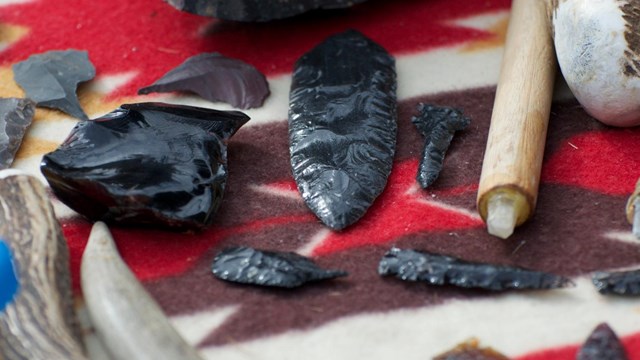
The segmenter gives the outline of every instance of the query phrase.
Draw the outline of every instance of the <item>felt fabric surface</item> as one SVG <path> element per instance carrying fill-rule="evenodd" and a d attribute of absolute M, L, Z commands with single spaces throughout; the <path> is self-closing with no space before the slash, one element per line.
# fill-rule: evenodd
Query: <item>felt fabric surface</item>
<path fill-rule="evenodd" d="M 85 112 L 93 119 L 127 102 L 160 101 L 231 110 L 230 106 L 179 93 L 136 96 L 136 92 L 194 54 L 213 51 L 251 63 L 268 76 L 271 94 L 262 108 L 245 111 L 253 119 L 228 142 L 229 178 L 224 200 L 212 226 L 204 232 L 185 234 L 156 230 L 111 227 L 122 257 L 169 316 L 180 333 L 208 359 L 429 359 L 471 338 L 518 360 L 570 360 L 595 326 L 606 321 L 623 341 L 630 359 L 640 359 L 640 303 L 638 299 L 600 296 L 590 282 L 590 272 L 640 266 L 640 242 L 632 236 L 625 214 L 625 204 L 640 173 L 640 128 L 621 129 L 604 126 L 586 114 L 559 79 L 550 121 L 536 215 L 506 241 L 488 235 L 474 206 L 511 4 L 510 0 L 371 0 L 348 9 L 315 12 L 295 18 L 260 24 L 231 23 L 180 12 L 160 0 L 115 1 L 63 0 L 0 0 L 0 97 L 25 96 L 13 80 L 11 66 L 33 54 L 51 50 L 86 49 L 97 70 L 97 78 L 80 87 L 79 98 Z M 291 73 L 295 60 L 329 35 L 354 27 L 386 48 L 396 58 L 398 75 L 398 131 L 396 159 L 387 187 L 359 223 L 338 233 L 327 228 L 305 207 L 291 175 L 286 121 Z M 421 249 L 471 260 L 521 266 L 571 277 L 576 287 L 543 292 L 499 293 L 401 282 L 376 275 L 378 260 L 392 246 Z M 239 245 L 294 252 L 311 256 L 322 267 L 347 270 L 351 276 L 294 290 L 273 290 L 231 284 L 215 279 L 209 269 L 215 253 L 224 247 Z M 440 178 L 427 190 L 421 190 L 415 179 L 424 140 L 410 122 L 420 102 L 461 108 L 472 123 L 456 135 L 448 151 Z M 63 141 L 77 120 L 59 112 L 40 108 L 13 165 L 44 180 L 38 168 L 41 157 Z M 91 225 L 51 196 L 70 249 L 72 274 L 80 310 L 79 264 Z M 99 346 L 92 342 L 92 357 L 103 358 Z"/>

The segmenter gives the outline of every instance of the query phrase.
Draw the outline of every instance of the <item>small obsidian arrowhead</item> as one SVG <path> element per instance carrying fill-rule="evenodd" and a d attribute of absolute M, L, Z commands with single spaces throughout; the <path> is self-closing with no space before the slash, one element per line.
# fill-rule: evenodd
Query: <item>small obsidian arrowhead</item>
<path fill-rule="evenodd" d="M 470 119 L 466 118 L 459 109 L 448 107 L 439 107 L 421 103 L 418 107 L 419 115 L 412 117 L 412 122 L 425 138 L 425 144 L 417 175 L 417 180 L 420 184 L 422 188 L 427 188 L 435 182 L 439 175 L 442 169 L 446 153 L 456 131 L 464 130 L 470 123 Z"/>
<path fill-rule="evenodd" d="M 138 225 L 170 228 L 178 230 L 200 230 L 209 225 L 222 200 L 227 178 L 226 140 L 250 119 L 241 112 L 228 112 L 202 108 L 155 103 L 124 104 L 118 109 L 98 119 L 78 123 L 64 143 L 55 151 L 44 156 L 41 165 L 41 170 L 56 196 L 63 202 L 77 212 L 92 220 L 99 220 L 118 225 Z"/>
<path fill-rule="evenodd" d="M 181 64 L 167 73 L 153 84 L 139 90 L 138 94 L 147 94 L 155 92 L 185 91 L 195 93 L 205 99 L 213 102 L 220 101 L 228 103 L 237 108 L 246 109 L 260 107 L 270 92 L 266 77 L 253 66 L 240 60 L 226 57 L 218 53 L 204 53 L 189 58 Z"/>
<path fill-rule="evenodd" d="M 165 0 L 171 5 L 180 10 L 204 16 L 208 16 L 215 17 L 219 19 L 246 22 L 261 22 L 290 17 L 304 13 L 311 10 L 322 9 L 332 9 L 348 7 L 367 0 L 289 0 L 285 1 L 279 0 L 235 0 L 231 1 L 225 0 Z"/>
<path fill-rule="evenodd" d="M 625 350 L 617 336 L 609 326 L 605 323 L 601 323 L 593 331 L 579 350 L 575 360 L 627 360 L 627 356 Z"/>
<path fill-rule="evenodd" d="M 11 98 L 0 98 L 0 169 L 4 169 L 10 167 L 21 144 L 25 134 L 32 121 L 35 111 L 35 103 L 29 99 Z"/>
<path fill-rule="evenodd" d="M 296 63 L 290 93 L 289 122 L 289 137 L 292 171 L 299 190 L 306 204 L 324 224 L 337 231 L 352 224 L 362 217 L 386 185 L 392 166 L 396 142 L 396 84 L 395 61 L 383 48 L 357 31 L 351 30 L 331 37 L 301 57 Z"/>
<path fill-rule="evenodd" d="M 58 109 L 78 119 L 88 120 L 87 116 L 81 108 L 76 94 L 76 90 L 79 83 L 93 79 L 95 75 L 95 68 L 89 59 L 87 51 L 68 50 L 64 51 L 51 51 L 41 54 L 32 55 L 26 60 L 13 65 L 14 79 L 26 93 L 29 98 L 36 102 L 38 106 Z"/>
<path fill-rule="evenodd" d="M 276 287 L 291 288 L 300 286 L 308 282 L 330 279 L 347 275 L 345 271 L 333 270 L 326 270 L 319 267 L 310 259 L 292 252 L 278 252 L 257 250 L 247 247 L 237 247 L 226 249 L 217 254 L 212 265 L 212 271 L 215 276 L 223 280 L 240 283 Z"/>

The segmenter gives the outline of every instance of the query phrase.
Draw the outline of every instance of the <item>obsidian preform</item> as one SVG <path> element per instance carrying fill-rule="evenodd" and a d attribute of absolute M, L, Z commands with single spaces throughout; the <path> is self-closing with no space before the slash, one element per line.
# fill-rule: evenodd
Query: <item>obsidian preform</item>
<path fill-rule="evenodd" d="M 355 4 L 363 2 L 367 0 L 235 0 L 231 1 L 225 0 L 165 0 L 171 5 L 180 10 L 204 16 L 214 17 L 225 20 L 248 22 L 261 22 L 290 17 L 301 14 L 308 11 L 318 9 L 332 9 L 349 7 Z"/>
<path fill-rule="evenodd" d="M 417 179 L 422 188 L 426 188 L 435 182 L 439 175 L 442 169 L 445 155 L 453 138 L 455 132 L 463 130 L 470 124 L 470 120 L 462 115 L 462 111 L 449 107 L 438 107 L 431 105 L 421 103 L 418 107 L 419 115 L 412 117 L 413 123 L 426 139 L 425 145 L 417 174 Z"/>
<path fill-rule="evenodd" d="M 21 144 L 25 134 L 32 121 L 35 111 L 35 103 L 29 99 L 11 98 L 0 98 L 0 169 L 4 169 L 10 167 Z"/>
<path fill-rule="evenodd" d="M 118 109 L 98 119 L 78 123 L 67 139 L 57 150 L 44 156 L 41 165 L 41 170 L 55 194 L 60 200 L 79 213 L 92 220 L 99 220 L 118 225 L 140 225 L 159 226 L 176 229 L 201 229 L 210 224 L 223 196 L 227 177 L 227 161 L 225 141 L 250 119 L 242 112 L 228 112 L 202 108 L 155 103 L 124 104 Z"/>
<path fill-rule="evenodd" d="M 240 60 L 226 57 L 218 53 L 204 53 L 189 58 L 181 64 L 167 73 L 153 84 L 139 90 L 138 94 L 147 94 L 155 92 L 185 91 L 195 93 L 205 99 L 213 102 L 218 101 L 223 101 L 235 107 L 243 109 L 260 107 L 270 92 L 266 77 L 253 66 Z"/>
<path fill-rule="evenodd" d="M 360 219 L 384 188 L 391 171 L 395 149 L 397 126 L 396 76 L 394 59 L 380 46 L 356 31 L 351 30 L 329 38 L 299 59 L 294 70 L 290 96 L 289 121 L 289 136 L 292 171 L 299 190 L 308 207 L 329 227 L 340 230 Z"/>
<path fill-rule="evenodd" d="M 592 275 L 592 282 L 601 294 L 611 294 L 635 296 L 640 295 L 640 270 L 630 270 L 632 271 L 609 272 L 597 272 Z"/>
<path fill-rule="evenodd" d="M 266 286 L 290 288 L 297 287 L 309 282 L 330 279 L 347 275 L 345 271 L 333 270 L 327 270 L 320 268 L 311 260 L 298 254 L 290 252 L 277 252 L 257 250 L 247 247 L 235 247 L 226 249 L 217 254 L 212 265 L 212 271 L 215 276 L 221 279 L 233 282 Z"/>
<path fill-rule="evenodd" d="M 393 248 L 384 255 L 379 264 L 378 271 L 380 275 L 392 275 L 404 281 L 421 282 L 426 282 L 433 285 L 452 285 L 465 288 L 479 288 L 496 291 L 513 289 L 517 290 L 530 289 L 548 289 L 565 287 L 572 284 L 569 279 L 552 274 L 514 267 L 464 261 L 453 257 L 412 250 L 404 250 L 397 248 Z"/>
<path fill-rule="evenodd" d="M 66 50 L 64 51 L 51 51 L 41 54 L 32 55 L 26 60 L 13 65 L 14 79 L 26 93 L 27 97 L 36 102 L 40 106 L 57 109 L 79 119 L 89 120 L 81 107 L 76 94 L 78 84 L 95 78 L 95 69 L 88 57 L 88 51 Z"/>
<path fill-rule="evenodd" d="M 618 338 L 611 328 L 605 323 L 601 323 L 595 328 L 578 352 L 575 360 L 626 360 L 627 356 L 623 346 Z"/>

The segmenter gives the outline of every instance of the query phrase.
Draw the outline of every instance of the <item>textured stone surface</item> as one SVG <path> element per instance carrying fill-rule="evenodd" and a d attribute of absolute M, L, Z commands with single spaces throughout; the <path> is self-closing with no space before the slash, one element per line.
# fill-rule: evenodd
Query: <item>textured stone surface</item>
<path fill-rule="evenodd" d="M 227 177 L 227 164 L 226 145 L 223 140 L 227 139 L 249 119 L 241 112 L 225 112 L 202 108 L 155 103 L 127 104 L 99 119 L 78 123 L 65 142 L 55 151 L 44 156 L 41 169 L 56 196 L 70 207 L 91 220 L 100 220 L 118 225 L 142 225 L 180 229 L 201 229 L 209 225 L 222 200 Z"/>
<path fill-rule="evenodd" d="M 626 360 L 627 356 L 623 346 L 618 338 L 611 328 L 606 323 L 602 323 L 597 326 L 587 339 L 583 345 L 579 350 L 575 360 Z"/>
<path fill-rule="evenodd" d="M 609 272 L 597 272 L 593 274 L 592 279 L 593 282 L 598 291 L 602 294 L 632 295 L 640 295 L 640 270 L 629 270 L 631 271 Z"/>
<path fill-rule="evenodd" d="M 13 64 L 14 79 L 26 93 L 28 97 L 36 102 L 40 106 L 57 109 L 79 119 L 88 120 L 87 116 L 79 104 L 76 92 L 78 84 L 95 78 L 95 68 L 89 59 L 87 51 L 67 50 L 65 51 L 51 51 L 30 56 L 27 60 Z"/>
<path fill-rule="evenodd" d="M 396 79 L 394 59 L 381 47 L 358 32 L 351 30 L 331 37 L 301 57 L 296 64 L 291 87 L 289 114 L 289 136 L 292 171 L 300 192 L 308 207 L 329 227 L 339 230 L 352 224 L 362 217 L 385 186 L 391 170 L 395 151 L 397 126 Z"/>
<path fill-rule="evenodd" d="M 32 121 L 35 111 L 35 103 L 29 99 L 9 98 L 0 98 L 0 169 L 4 169 L 10 167 L 19 148 L 25 134 Z"/>

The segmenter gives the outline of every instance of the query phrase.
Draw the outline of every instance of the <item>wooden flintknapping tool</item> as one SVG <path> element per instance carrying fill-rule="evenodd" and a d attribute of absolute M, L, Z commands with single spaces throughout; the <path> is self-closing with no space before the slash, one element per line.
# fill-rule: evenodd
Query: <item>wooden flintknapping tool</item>
<path fill-rule="evenodd" d="M 487 224 L 489 233 L 502 238 L 508 238 L 513 232 L 515 227 L 521 224 L 531 217 L 535 208 L 540 177 L 555 76 L 557 68 L 548 13 L 548 0 L 513 0 L 512 5 L 511 16 L 508 29 L 504 55 L 494 105 L 479 187 L 477 205 L 480 214 Z"/>
<path fill-rule="evenodd" d="M 0 311 L 0 359 L 87 359 L 73 305 L 69 272 L 68 249 L 53 211 L 46 192 L 39 180 L 12 170 L 0 171 L 0 235 L 6 255 L 0 261 L 11 262 L 0 266 L 0 271 L 10 271 L 9 278 L 18 283 L 16 291 L 6 298 Z"/>

